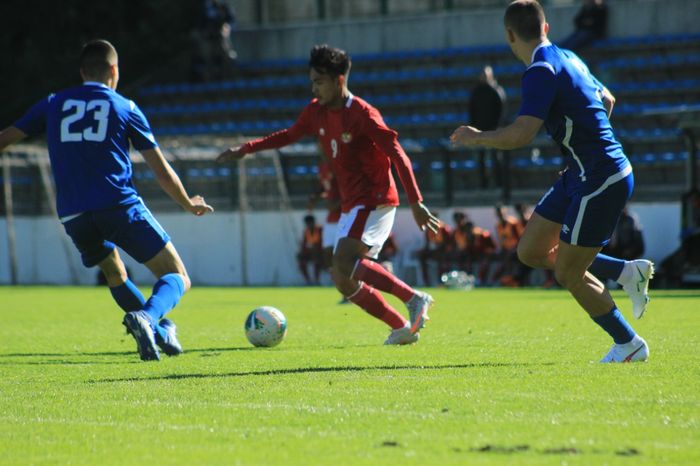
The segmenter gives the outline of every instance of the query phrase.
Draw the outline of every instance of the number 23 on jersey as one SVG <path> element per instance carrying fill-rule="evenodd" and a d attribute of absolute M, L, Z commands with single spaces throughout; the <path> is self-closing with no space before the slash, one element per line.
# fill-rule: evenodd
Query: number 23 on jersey
<path fill-rule="evenodd" d="M 108 124 L 110 104 L 107 100 L 98 99 L 86 102 L 81 100 L 71 99 L 67 99 L 63 104 L 62 110 L 68 113 L 61 119 L 61 129 L 60 138 L 61 142 L 79 142 L 83 141 L 100 142 L 105 140 Z M 71 127 L 77 122 L 87 118 L 90 119 L 91 125 L 81 131 Z"/>

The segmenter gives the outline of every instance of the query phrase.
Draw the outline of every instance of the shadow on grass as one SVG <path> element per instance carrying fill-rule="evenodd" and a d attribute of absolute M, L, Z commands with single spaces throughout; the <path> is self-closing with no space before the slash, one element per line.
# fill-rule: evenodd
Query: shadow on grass
<path fill-rule="evenodd" d="M 433 370 L 456 369 L 467 369 L 511 367 L 551 366 L 555 363 L 500 363 L 485 362 L 481 363 L 450 364 L 440 365 L 392 365 L 370 366 L 342 366 L 320 367 L 307 367 L 283 369 L 274 369 L 259 371 L 231 372 L 227 373 L 202 373 L 174 374 L 152 377 L 130 377 L 110 379 L 92 380 L 87 382 L 94 383 L 152 381 L 194 379 L 225 378 L 255 376 L 267 376 L 335 372 L 358 372 L 384 370 Z"/>
<path fill-rule="evenodd" d="M 0 354 L 0 366 L 16 366 L 20 365 L 29 366 L 46 365 L 44 366 L 76 365 L 107 365 L 138 364 L 143 363 L 138 360 L 138 352 L 134 351 L 90 352 L 58 353 L 14 353 Z M 258 349 L 253 347 L 231 347 L 227 348 L 218 348 L 192 349 L 185 351 L 188 353 L 201 353 L 202 357 L 215 356 L 222 352 L 233 351 L 244 351 Z M 88 358 L 103 357 L 107 356 L 117 356 L 122 357 L 127 356 L 129 360 L 124 359 L 114 360 L 97 360 Z M 37 360 L 33 358 L 46 358 Z"/>
<path fill-rule="evenodd" d="M 0 354 L 0 359 L 5 358 L 22 358 L 45 357 L 52 357 L 56 358 L 63 357 L 79 357 L 84 356 L 88 357 L 99 356 L 120 356 L 137 354 L 135 350 L 133 351 L 122 351 L 100 352 L 81 352 L 77 351 L 72 353 L 12 353 Z M 211 353 L 233 351 L 244 351 L 258 349 L 253 347 L 229 347 L 225 348 L 213 348 L 191 349 L 187 349 L 185 353 Z M 0 364 L 4 364 L 1 360 Z"/>
<path fill-rule="evenodd" d="M 137 354 L 133 353 L 137 356 L 134 360 L 104 361 L 106 360 L 67 360 L 61 359 L 59 360 L 55 359 L 39 361 L 29 361 L 25 360 L 21 361 L 4 361 L 0 362 L 0 366 L 48 366 L 52 365 L 56 366 L 71 365 L 114 365 L 135 364 L 140 363 Z"/>
<path fill-rule="evenodd" d="M 51 353 L 44 352 L 42 353 L 12 353 L 0 354 L 0 365 L 10 365 L 25 364 L 29 365 L 52 364 L 87 364 L 93 362 L 69 361 L 58 361 L 56 360 L 44 361 L 20 362 L 16 361 L 9 362 L 3 361 L 3 358 L 56 358 L 110 356 L 130 356 L 136 354 L 136 351 L 120 351 L 98 352 L 81 352 L 77 351 L 70 353 L 61 352 Z M 215 356 L 220 353 L 246 351 L 265 351 L 270 349 L 264 348 L 258 348 L 251 346 L 245 346 L 243 347 L 218 347 L 185 349 L 185 354 L 198 354 L 205 357 L 210 356 Z M 340 345 L 323 347 L 327 349 L 341 349 L 377 346 L 375 345 L 365 344 L 367 345 Z"/>

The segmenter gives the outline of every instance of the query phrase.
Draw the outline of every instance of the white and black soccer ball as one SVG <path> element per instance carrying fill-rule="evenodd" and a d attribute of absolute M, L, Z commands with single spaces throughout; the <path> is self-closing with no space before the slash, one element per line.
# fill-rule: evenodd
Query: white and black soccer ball
<path fill-rule="evenodd" d="M 286 337 L 287 325 L 286 318 L 282 312 L 275 308 L 270 306 L 262 306 L 253 310 L 246 319 L 245 324 L 245 328 L 246 336 L 252 345 L 259 347 L 272 347 L 277 345 Z"/>
<path fill-rule="evenodd" d="M 470 290 L 474 288 L 475 282 L 475 277 L 463 271 L 454 270 L 449 272 L 442 274 L 441 279 L 443 286 L 449 289 L 460 290 Z"/>

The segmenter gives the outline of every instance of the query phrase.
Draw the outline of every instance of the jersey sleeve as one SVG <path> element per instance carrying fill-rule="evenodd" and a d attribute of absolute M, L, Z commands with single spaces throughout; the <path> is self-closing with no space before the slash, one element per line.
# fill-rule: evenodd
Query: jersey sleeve
<path fill-rule="evenodd" d="M 243 145 L 241 149 L 244 154 L 252 153 L 264 150 L 283 147 L 299 140 L 301 137 L 312 134 L 312 124 L 313 120 L 310 105 L 307 105 L 302 112 L 294 124 L 289 128 L 275 132 L 271 134 L 248 142 Z"/>
<path fill-rule="evenodd" d="M 414 203 L 422 201 L 422 197 L 416 181 L 411 162 L 398 141 L 398 133 L 387 127 L 379 111 L 373 108 L 368 108 L 363 130 L 382 152 L 388 156 L 396 169 L 400 179 L 408 198 L 409 203 Z"/>
<path fill-rule="evenodd" d="M 152 149 L 158 146 L 149 124 L 145 116 L 138 106 L 133 101 L 129 101 L 130 106 L 128 136 L 134 148 L 140 151 Z"/>
<path fill-rule="evenodd" d="M 35 136 L 44 132 L 46 128 L 46 119 L 50 100 L 55 96 L 53 94 L 48 97 L 38 102 L 34 105 L 18 120 L 12 125 L 20 130 L 28 136 Z"/>
<path fill-rule="evenodd" d="M 540 119 L 545 120 L 553 103 L 556 91 L 556 77 L 552 68 L 547 62 L 539 62 L 543 65 L 533 64 L 524 74 L 522 80 L 522 102 L 519 115 L 523 115 L 532 116 Z"/>

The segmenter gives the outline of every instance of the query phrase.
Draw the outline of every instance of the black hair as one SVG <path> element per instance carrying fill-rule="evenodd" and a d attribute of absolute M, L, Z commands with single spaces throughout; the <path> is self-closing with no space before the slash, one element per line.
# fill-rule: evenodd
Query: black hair
<path fill-rule="evenodd" d="M 543 24 L 546 22 L 543 7 L 535 0 L 516 0 L 511 3 L 506 10 L 504 17 L 504 25 L 514 31 L 517 36 L 524 41 L 528 41 L 540 38 Z"/>
<path fill-rule="evenodd" d="M 112 44 L 105 40 L 100 39 L 87 42 L 83 47 L 80 57 L 80 68 L 86 76 L 94 78 L 101 77 L 108 73 L 111 66 L 118 64 L 118 58 L 116 50 Z"/>
<path fill-rule="evenodd" d="M 343 50 L 331 47 L 326 44 L 314 46 L 310 52 L 309 67 L 317 71 L 318 73 L 325 74 L 335 77 L 342 75 L 347 75 L 350 69 L 351 63 L 350 56 Z"/>

